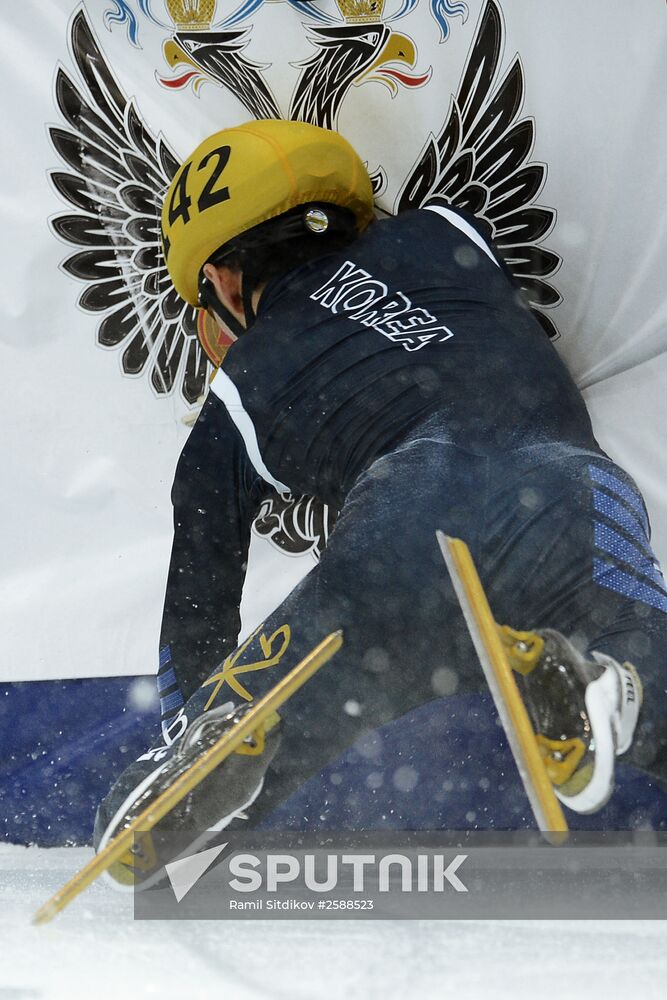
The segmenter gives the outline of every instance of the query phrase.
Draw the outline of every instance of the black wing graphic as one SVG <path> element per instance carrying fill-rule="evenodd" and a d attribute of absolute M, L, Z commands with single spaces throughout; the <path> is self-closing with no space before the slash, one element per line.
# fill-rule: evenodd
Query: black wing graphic
<path fill-rule="evenodd" d="M 503 41 L 503 25 L 500 11 L 494 0 L 487 0 L 457 94 L 452 100 L 448 120 L 438 136 L 431 135 L 397 201 L 397 211 L 418 207 L 434 194 L 444 196 L 453 204 L 474 213 L 485 226 L 548 334 L 552 337 L 559 336 L 555 325 L 541 310 L 553 307 L 561 301 L 560 293 L 547 281 L 560 268 L 561 258 L 540 244 L 555 224 L 556 210 L 535 205 L 546 176 L 546 165 L 529 161 L 534 143 L 534 121 L 521 115 L 524 91 L 524 78 L 519 56 L 515 58 L 501 81 L 498 73 Z"/>
<path fill-rule="evenodd" d="M 68 170 L 51 172 L 51 181 L 73 211 L 53 218 L 50 224 L 59 237 L 78 250 L 62 262 L 62 269 L 87 285 L 78 300 L 82 310 L 102 315 L 97 328 L 97 342 L 104 348 L 121 350 L 122 371 L 126 376 L 138 376 L 149 368 L 151 385 L 157 394 L 170 394 L 177 386 L 187 403 L 194 403 L 205 389 L 208 361 L 196 337 L 196 311 L 181 300 L 169 280 L 159 244 L 160 199 L 180 164 L 162 137 L 155 138 L 143 122 L 133 101 L 128 101 L 118 85 L 96 41 L 83 8 L 72 18 L 70 47 L 84 85 L 77 83 L 61 66 L 57 73 L 55 87 L 57 103 L 67 126 L 49 128 L 50 139 Z"/>

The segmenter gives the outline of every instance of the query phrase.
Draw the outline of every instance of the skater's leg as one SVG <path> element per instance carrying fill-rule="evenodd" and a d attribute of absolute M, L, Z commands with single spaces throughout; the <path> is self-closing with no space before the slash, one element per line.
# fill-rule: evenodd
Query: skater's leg
<path fill-rule="evenodd" d="M 486 477 L 486 459 L 462 453 L 437 441 L 418 442 L 374 464 L 350 492 L 322 560 L 259 629 L 221 664 L 170 721 L 168 739 L 177 741 L 200 714 L 225 705 L 232 707 L 263 695 L 332 629 L 343 628 L 344 649 L 283 707 L 282 745 L 271 766 L 262 796 L 252 813 L 261 816 L 366 733 L 437 696 L 437 677 L 443 666 L 458 672 L 458 691 L 483 688 L 483 681 L 435 540 L 435 528 L 466 536 L 474 546 L 475 513 L 483 496 L 478 485 Z M 116 813 L 136 784 L 172 751 L 159 743 L 123 774 L 101 807 L 98 830 Z"/>
<path fill-rule="evenodd" d="M 595 651 L 609 655 L 621 664 L 627 660 L 637 668 L 644 690 L 643 706 L 627 761 L 656 774 L 658 758 L 667 743 L 667 593 L 648 541 L 648 524 L 642 499 L 633 481 L 601 453 L 583 453 L 544 446 L 517 452 L 512 463 L 496 474 L 486 520 L 482 572 L 496 618 L 519 628 L 554 628 L 570 639 L 589 657 Z"/>

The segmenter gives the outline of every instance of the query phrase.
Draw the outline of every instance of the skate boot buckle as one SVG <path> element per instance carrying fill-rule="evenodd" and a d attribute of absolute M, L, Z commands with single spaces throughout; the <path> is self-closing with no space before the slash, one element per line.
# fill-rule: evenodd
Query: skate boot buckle
<path fill-rule="evenodd" d="M 544 648 L 544 640 L 538 633 L 531 631 L 519 631 L 505 625 L 498 626 L 498 631 L 511 667 L 515 671 L 523 676 L 528 675 L 540 661 Z"/>
<path fill-rule="evenodd" d="M 537 733 L 536 738 L 539 751 L 549 778 L 553 785 L 560 787 L 570 780 L 577 770 L 586 752 L 586 747 L 583 741 L 578 737 L 556 740 Z M 582 778 L 584 782 L 591 776 L 587 774 L 586 779 Z"/>
<path fill-rule="evenodd" d="M 273 712 L 262 724 L 247 737 L 235 751 L 236 754 L 252 756 L 259 756 L 265 751 L 266 734 L 272 730 L 280 721 L 280 717 L 277 712 Z"/>

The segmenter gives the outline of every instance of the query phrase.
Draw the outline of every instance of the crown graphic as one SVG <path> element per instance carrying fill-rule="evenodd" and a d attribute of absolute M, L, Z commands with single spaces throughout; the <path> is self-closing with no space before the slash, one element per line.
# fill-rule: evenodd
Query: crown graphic
<path fill-rule="evenodd" d="M 346 22 L 351 24 L 368 23 L 376 23 L 381 21 L 385 4 L 385 0 L 336 0 L 339 9 Z"/>
<path fill-rule="evenodd" d="M 217 0 L 165 0 L 167 10 L 178 31 L 188 31 L 209 30 L 214 17 Z"/>

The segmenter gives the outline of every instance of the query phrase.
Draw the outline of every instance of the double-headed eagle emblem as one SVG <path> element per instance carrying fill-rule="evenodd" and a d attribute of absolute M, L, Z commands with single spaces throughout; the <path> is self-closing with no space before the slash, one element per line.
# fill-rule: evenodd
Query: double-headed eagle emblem
<path fill-rule="evenodd" d="M 127 97 L 114 76 L 82 6 L 72 17 L 69 42 L 76 73 L 58 68 L 54 95 L 64 123 L 48 130 L 63 167 L 50 172 L 51 181 L 69 209 L 51 219 L 52 230 L 70 247 L 61 268 L 84 285 L 78 306 L 98 318 L 96 337 L 99 346 L 120 352 L 122 372 L 129 377 L 147 374 L 157 396 L 178 391 L 191 406 L 204 394 L 211 366 L 198 335 L 196 311 L 179 299 L 169 280 L 159 244 L 159 221 L 162 198 L 180 163 L 165 137 L 152 133 L 135 99 Z M 436 122 L 397 198 L 393 211 L 417 207 L 435 193 L 474 213 L 487 228 L 544 327 L 552 337 L 557 332 L 545 311 L 561 300 L 550 280 L 560 265 L 560 257 L 543 245 L 555 222 L 555 210 L 536 204 L 546 177 L 546 165 L 532 160 L 535 131 L 533 119 L 522 115 L 524 76 L 518 55 L 502 76 L 503 22 L 496 0 L 485 1 L 456 94 L 443 101 L 441 125 Z M 339 0 L 340 21 L 307 26 L 313 55 L 293 66 L 299 72 L 286 117 L 335 128 L 340 107 L 353 86 L 376 80 L 391 88 L 425 86 L 431 68 L 419 71 L 416 45 L 383 18 L 383 0 Z M 268 67 L 247 57 L 251 28 L 213 24 L 215 0 L 166 0 L 175 26 L 162 48 L 172 76 L 159 77 L 164 86 L 198 85 L 207 79 L 233 93 L 251 116 L 283 117 L 263 74 Z M 332 518 L 304 499 L 263 511 L 256 527 L 282 548 L 292 551 L 320 550 Z M 298 5 L 306 15 L 311 4 Z"/>

